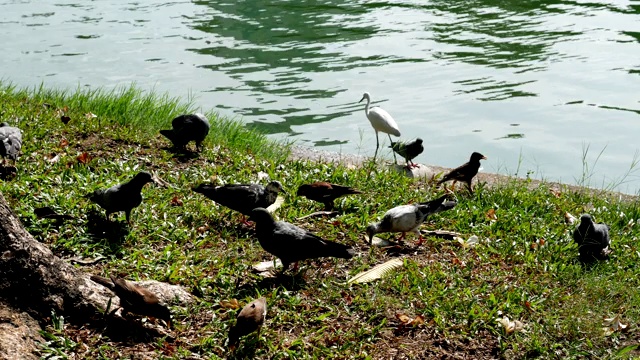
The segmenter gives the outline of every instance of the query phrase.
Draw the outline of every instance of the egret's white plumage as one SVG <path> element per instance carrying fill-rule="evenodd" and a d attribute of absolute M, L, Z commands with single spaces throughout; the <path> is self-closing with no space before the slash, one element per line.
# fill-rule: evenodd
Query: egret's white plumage
<path fill-rule="evenodd" d="M 391 140 L 391 135 L 397 136 L 401 135 L 397 124 L 390 114 L 382 108 L 375 106 L 370 108 L 371 99 L 369 92 L 364 92 L 362 99 L 358 102 L 361 102 L 366 99 L 367 101 L 365 108 L 365 113 L 376 133 L 376 150 L 374 156 L 374 160 L 377 155 L 379 147 L 379 141 L 378 132 L 383 132 L 388 134 L 390 142 Z M 393 152 L 394 160 L 396 160 L 395 154 Z"/>

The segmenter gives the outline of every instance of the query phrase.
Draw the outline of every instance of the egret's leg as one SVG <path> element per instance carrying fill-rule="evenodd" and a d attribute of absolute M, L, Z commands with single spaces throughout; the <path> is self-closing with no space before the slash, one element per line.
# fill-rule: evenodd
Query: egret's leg
<path fill-rule="evenodd" d="M 373 159 L 374 161 L 374 163 L 377 155 L 377 154 L 379 146 L 379 142 L 378 131 L 376 131 L 376 148 Z"/>
<path fill-rule="evenodd" d="M 396 155 L 394 151 L 392 151 L 392 152 L 394 159 L 394 164 L 397 164 L 397 160 Z M 391 144 L 392 140 L 390 136 L 390 134 L 388 134 L 388 136 Z"/>

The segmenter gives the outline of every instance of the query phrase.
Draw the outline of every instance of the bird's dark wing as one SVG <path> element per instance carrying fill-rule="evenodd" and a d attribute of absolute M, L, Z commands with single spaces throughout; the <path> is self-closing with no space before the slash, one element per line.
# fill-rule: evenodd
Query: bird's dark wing
<path fill-rule="evenodd" d="M 334 184 L 330 184 L 332 189 L 332 192 L 336 198 L 339 197 L 346 195 L 355 194 L 361 194 L 362 192 L 351 187 Z"/>
<path fill-rule="evenodd" d="M 440 183 L 450 180 L 459 180 L 463 181 L 468 178 L 472 171 L 470 163 L 466 163 L 452 170 L 442 178 L 439 182 Z"/>
<path fill-rule="evenodd" d="M 407 150 L 407 146 L 405 142 L 401 142 L 399 141 L 397 142 L 392 142 L 390 147 L 391 147 L 394 152 L 406 159 L 408 157 Z"/>
<path fill-rule="evenodd" d="M 280 257 L 283 261 L 292 262 L 305 259 L 324 257 L 328 257 L 351 258 L 354 254 L 353 249 L 345 245 L 324 239 L 314 234 L 289 223 L 283 222 L 277 222 L 272 234 L 273 246 L 277 248 L 273 253 L 275 256 Z"/>
<path fill-rule="evenodd" d="M 407 145 L 406 146 L 406 155 L 409 160 L 411 160 L 421 154 L 424 150 L 423 144 L 417 141 L 414 141 Z"/>

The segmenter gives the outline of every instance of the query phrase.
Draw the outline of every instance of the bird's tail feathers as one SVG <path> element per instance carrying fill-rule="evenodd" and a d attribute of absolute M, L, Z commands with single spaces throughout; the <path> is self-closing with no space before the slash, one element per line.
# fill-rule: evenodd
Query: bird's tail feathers
<path fill-rule="evenodd" d="M 173 141 L 174 137 L 174 134 L 173 129 L 166 129 L 164 130 L 160 130 L 160 134 L 161 134 L 170 140 Z"/>
<path fill-rule="evenodd" d="M 91 275 L 90 278 L 91 280 L 104 286 L 110 289 L 114 289 L 115 287 L 114 283 L 111 280 L 101 276 L 95 275 Z"/>

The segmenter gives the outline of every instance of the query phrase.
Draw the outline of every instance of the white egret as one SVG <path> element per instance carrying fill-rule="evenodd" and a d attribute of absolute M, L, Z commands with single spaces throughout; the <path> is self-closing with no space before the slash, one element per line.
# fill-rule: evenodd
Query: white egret
<path fill-rule="evenodd" d="M 365 113 L 376 133 L 376 150 L 374 154 L 374 161 L 376 157 L 379 147 L 379 141 L 378 132 L 383 132 L 388 134 L 390 142 L 391 142 L 390 134 L 398 137 L 401 135 L 397 124 L 390 114 L 382 108 L 375 106 L 370 108 L 371 99 L 369 92 L 364 92 L 362 99 L 358 102 L 361 102 L 366 99 L 367 101 L 365 108 Z M 398 162 L 394 153 L 393 152 L 394 161 Z"/>

